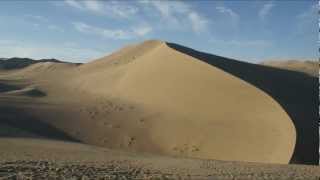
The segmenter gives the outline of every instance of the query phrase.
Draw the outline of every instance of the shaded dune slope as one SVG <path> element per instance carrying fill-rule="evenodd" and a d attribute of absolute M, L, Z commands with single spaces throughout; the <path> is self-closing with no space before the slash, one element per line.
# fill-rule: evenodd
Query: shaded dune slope
<path fill-rule="evenodd" d="M 197 51 L 174 43 L 167 43 L 171 48 L 194 57 L 211 65 L 240 78 L 245 81 L 264 91 L 279 103 L 290 116 L 295 126 L 297 133 L 297 139 L 295 148 L 291 163 L 318 164 L 319 158 L 318 150 L 319 144 L 318 123 L 318 78 L 307 75 L 303 73 L 270 67 L 243 62 L 238 61 Z"/>
<path fill-rule="evenodd" d="M 56 139 L 70 141 L 78 141 L 66 133 L 58 128 L 43 121 L 42 118 L 38 118 L 34 116 L 32 110 L 29 106 L 33 106 L 38 108 L 46 105 L 46 102 L 36 102 L 33 98 L 40 98 L 46 96 L 44 92 L 34 87 L 26 87 L 29 85 L 25 82 L 20 80 L 0 80 L 0 125 L 1 137 L 24 137 L 45 138 Z"/>
<path fill-rule="evenodd" d="M 1 120 L 0 124 L 0 128 L 2 132 L 1 135 L 3 137 L 24 137 L 28 134 L 30 134 L 30 137 L 45 138 L 79 142 L 79 141 L 69 135 L 61 130 L 45 122 L 40 119 L 36 119 L 34 116 L 29 114 L 26 109 L 18 108 L 7 106 L 0 105 L 0 116 Z"/>

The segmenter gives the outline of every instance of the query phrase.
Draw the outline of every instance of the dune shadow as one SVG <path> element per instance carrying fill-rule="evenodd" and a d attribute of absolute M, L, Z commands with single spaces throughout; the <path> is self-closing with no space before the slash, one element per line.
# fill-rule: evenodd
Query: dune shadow
<path fill-rule="evenodd" d="M 62 140 L 76 142 L 80 142 L 80 141 L 68 135 L 62 131 L 57 128 L 46 123 L 34 117 L 21 108 L 0 105 L 0 125 L 2 125 L 12 127 L 16 129 L 20 129 L 25 132 L 28 132 L 41 137 L 51 139 Z M 17 137 L 16 132 L 9 133 L 7 132 L 5 136 L 6 137 Z"/>
<path fill-rule="evenodd" d="M 5 92 L 17 90 L 21 89 L 20 88 L 19 86 L 9 84 L 0 82 L 0 93 Z"/>
<path fill-rule="evenodd" d="M 28 96 L 33 97 L 42 97 L 47 96 L 45 95 L 47 94 L 42 91 L 38 89 L 34 89 L 27 91 L 22 94 Z"/>
<path fill-rule="evenodd" d="M 167 43 L 167 45 L 173 49 L 191 56 L 227 72 L 249 83 L 262 90 L 268 94 L 279 103 L 288 114 L 292 120 L 295 126 L 297 134 L 296 145 L 290 163 L 299 164 L 318 164 L 319 160 L 319 155 L 318 151 L 319 145 L 318 118 L 318 107 L 319 103 L 318 90 L 318 78 L 307 75 L 303 73 L 260 65 L 243 62 L 218 56 L 198 51 L 173 43 Z"/>
<path fill-rule="evenodd" d="M 34 88 L 26 87 L 26 84 L 24 84 L 20 82 L 17 80 L 0 80 L 0 93 L 5 93 L 9 94 L 26 96 L 31 97 L 43 97 L 47 95 L 46 93 L 38 89 L 39 88 Z"/>
<path fill-rule="evenodd" d="M 31 97 L 43 97 L 47 95 L 46 93 L 36 88 L 26 88 L 24 89 L 13 91 L 6 92 L 8 93 L 6 94 L 19 95 Z"/>

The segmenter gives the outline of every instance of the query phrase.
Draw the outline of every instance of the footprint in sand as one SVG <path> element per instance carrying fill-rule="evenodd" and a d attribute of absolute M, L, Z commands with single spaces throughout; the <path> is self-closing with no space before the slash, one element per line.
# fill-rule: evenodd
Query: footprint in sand
<path fill-rule="evenodd" d="M 107 124 L 107 127 L 111 129 L 111 128 L 115 127 L 111 124 Z"/>
<path fill-rule="evenodd" d="M 105 144 L 109 141 L 106 139 L 102 139 L 102 143 Z"/>
<path fill-rule="evenodd" d="M 141 123 L 145 123 L 145 118 L 140 118 L 139 121 Z"/>
<path fill-rule="evenodd" d="M 193 145 L 191 149 L 191 152 L 196 152 L 200 151 L 199 147 L 198 147 L 194 145 Z"/>
<path fill-rule="evenodd" d="M 190 147 L 189 145 L 185 144 L 181 147 L 176 147 L 178 146 L 173 147 L 173 151 L 180 153 L 185 153 L 189 152 L 194 153 L 200 151 L 200 148 L 198 146 L 194 145 L 193 145 Z"/>
<path fill-rule="evenodd" d="M 136 138 L 134 137 L 126 137 L 126 141 L 125 139 L 126 143 L 125 141 L 126 146 L 130 147 L 131 146 L 135 144 Z"/>

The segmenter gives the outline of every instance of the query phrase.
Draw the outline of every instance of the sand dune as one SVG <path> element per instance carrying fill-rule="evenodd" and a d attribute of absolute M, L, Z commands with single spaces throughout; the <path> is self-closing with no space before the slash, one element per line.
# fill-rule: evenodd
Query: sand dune
<path fill-rule="evenodd" d="M 1 72 L 0 79 L 5 90 L 0 91 L 0 106 L 2 110 L 1 117 L 7 117 L 5 123 L 15 127 L 21 123 L 31 132 L 48 137 L 52 134 L 52 137 L 84 142 L 88 144 L 101 146 L 117 150 L 123 150 L 133 152 L 144 152 L 181 157 L 189 157 L 207 159 L 277 163 L 288 163 L 293 153 L 295 162 L 302 163 L 314 163 L 313 144 L 313 138 L 307 140 L 309 153 L 303 156 L 301 140 L 313 134 L 312 123 L 298 127 L 305 113 L 314 110 L 298 111 L 297 116 L 293 115 L 293 106 L 298 106 L 299 101 L 293 101 L 293 105 L 289 103 L 283 93 L 288 90 L 280 85 L 280 92 L 270 88 L 269 79 L 264 80 L 265 76 L 275 74 L 275 78 L 287 72 L 283 70 L 274 70 L 270 68 L 240 62 L 185 49 L 175 45 L 159 41 L 147 41 L 140 44 L 130 46 L 103 58 L 81 65 L 50 63 L 38 63 L 19 70 Z M 27 96 L 26 92 L 39 91 L 46 95 L 39 97 Z M 301 77 L 293 73 L 285 75 L 288 80 L 292 76 L 301 82 Z M 303 102 L 311 108 L 312 103 L 308 97 Z M 294 92 L 306 90 L 309 86 L 299 88 Z M 308 133 L 300 128 L 306 126 L 310 128 Z M 312 120 L 313 116 L 311 113 L 308 117 L 308 122 Z M 42 131 L 37 130 L 40 123 Z M 15 118 L 16 114 L 21 114 L 19 118 Z"/>
<path fill-rule="evenodd" d="M 300 72 L 316 77 L 320 76 L 319 75 L 319 63 L 315 61 L 307 61 L 289 60 L 285 61 L 275 60 L 270 60 L 272 61 L 267 61 L 260 63 L 263 65 L 279 68 Z"/>
<path fill-rule="evenodd" d="M 295 150 L 290 163 L 318 164 L 319 156 L 318 150 L 319 146 L 318 119 L 318 78 L 303 74 L 303 73 L 259 65 L 234 60 L 194 50 L 177 44 L 170 43 L 167 45 L 176 50 L 192 56 L 211 65 L 242 79 L 247 82 L 262 90 L 276 100 L 289 115 L 295 126 L 297 135 Z"/>
<path fill-rule="evenodd" d="M 47 62 L 62 63 L 67 63 L 54 59 L 43 59 L 35 60 L 28 58 L 19 58 L 15 57 L 13 58 L 0 58 L 0 69 L 5 70 L 11 70 L 20 69 L 34 64 Z"/>

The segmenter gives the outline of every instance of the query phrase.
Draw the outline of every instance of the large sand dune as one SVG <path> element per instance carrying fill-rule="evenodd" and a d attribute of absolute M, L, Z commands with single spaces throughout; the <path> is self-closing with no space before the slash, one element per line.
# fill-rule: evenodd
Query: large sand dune
<path fill-rule="evenodd" d="M 83 65 L 77 65 L 51 62 L 37 63 L 18 70 L 1 71 L 0 76 L 2 89 L 0 95 L 1 123 L 29 131 L 42 137 L 51 137 L 83 142 L 89 144 L 107 147 L 112 149 L 136 152 L 144 152 L 181 157 L 192 157 L 206 159 L 276 163 L 288 163 L 293 153 L 295 162 L 302 163 L 315 163 L 313 150 L 313 146 L 317 144 L 313 139 L 305 139 L 315 133 L 311 120 L 314 116 L 306 113 L 313 112 L 312 102 L 308 98 L 313 96 L 305 92 L 306 99 L 301 101 L 311 109 L 299 109 L 298 105 L 300 101 L 292 100 L 292 104 L 288 103 L 284 91 L 290 92 L 288 88 L 284 89 L 277 78 L 286 72 L 265 67 L 239 62 L 186 49 L 179 46 L 159 41 L 147 41 L 141 44 L 129 46 L 113 54 Z M 285 80 L 292 78 L 298 81 L 309 79 L 292 73 L 287 75 Z M 280 90 L 272 89 L 270 79 L 263 79 L 267 76 L 274 77 Z M 293 92 L 301 92 L 309 88 L 309 82 L 304 81 L 307 85 Z M 305 153 L 302 149 L 303 139 L 307 143 Z M 306 116 L 308 122 L 302 126 L 301 121 Z M 30 94 L 42 94 L 39 96 L 30 96 Z M 308 133 L 303 127 L 308 127 Z"/>
<path fill-rule="evenodd" d="M 295 163 L 318 164 L 319 160 L 319 150 L 318 115 L 318 94 L 318 77 L 314 77 L 301 72 L 302 70 L 300 69 L 296 71 L 283 69 L 248 63 L 213 55 L 202 52 L 196 51 L 192 49 L 175 44 L 169 43 L 170 47 L 176 50 L 190 55 L 213 66 L 221 69 L 233 75 L 238 77 L 247 82 L 264 91 L 280 104 L 289 115 L 295 126 L 297 135 L 295 150 L 290 163 Z"/>

